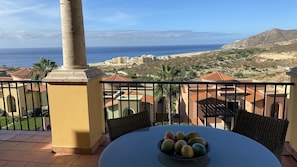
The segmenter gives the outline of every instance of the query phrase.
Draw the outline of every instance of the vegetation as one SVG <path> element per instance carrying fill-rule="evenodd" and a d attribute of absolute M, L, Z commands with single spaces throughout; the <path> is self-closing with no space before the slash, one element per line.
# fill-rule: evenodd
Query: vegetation
<path fill-rule="evenodd" d="M 164 63 L 176 68 L 180 72 L 178 77 L 184 81 L 191 80 L 195 79 L 196 80 L 202 75 L 208 74 L 216 71 L 220 71 L 228 75 L 234 76 L 240 78 L 258 79 L 268 81 L 278 81 L 279 78 L 285 78 L 286 73 L 285 68 L 294 67 L 297 63 L 297 57 L 294 59 L 285 59 L 279 60 L 263 58 L 259 57 L 258 55 L 263 53 L 267 54 L 271 53 L 272 49 L 254 48 L 250 48 L 246 49 L 239 49 L 223 50 L 207 52 L 200 54 L 194 55 L 190 57 L 183 57 L 171 58 L 167 60 L 160 60 L 136 66 L 134 65 L 122 67 L 121 65 L 121 70 L 124 71 L 135 80 L 158 80 L 157 74 Z M 112 68 L 105 66 L 104 67 L 98 67 L 105 72 L 112 72 Z M 266 75 L 270 73 L 276 73 L 283 76 L 275 75 L 269 78 Z M 275 48 L 274 52 L 281 52 L 281 46 L 277 49 Z M 288 50 L 287 53 L 295 55 Z M 116 66 L 112 66 L 113 70 Z"/>
<path fill-rule="evenodd" d="M 18 117 L 2 116 L 0 118 L 0 123 L 1 129 L 6 129 L 6 122 L 8 125 L 8 129 L 11 130 L 15 129 L 18 130 L 42 130 L 43 122 L 41 121 L 43 121 L 42 117 L 32 117 L 28 118 L 22 117 L 23 118 Z M 45 117 L 45 119 L 44 120 L 48 128 L 49 124 L 49 117 Z"/>
<path fill-rule="evenodd" d="M 178 94 L 179 90 L 178 84 L 157 84 L 155 88 L 155 93 L 157 97 L 158 98 L 165 97 L 166 108 L 166 112 L 169 113 L 169 122 L 171 122 L 171 114 L 173 110 L 175 113 L 175 103 L 174 103 Z M 162 68 L 157 73 L 157 80 L 160 81 L 168 81 L 172 82 L 179 81 L 181 80 L 180 73 L 180 72 L 175 66 L 171 66 L 167 64 L 166 65 L 162 65 Z"/>
<path fill-rule="evenodd" d="M 46 59 L 42 57 L 40 57 L 38 63 L 34 63 L 32 67 L 32 73 L 31 71 L 32 80 L 41 80 L 46 77 L 48 73 L 52 71 L 54 69 L 58 67 L 56 64 L 56 62 L 49 60 L 51 59 Z"/>

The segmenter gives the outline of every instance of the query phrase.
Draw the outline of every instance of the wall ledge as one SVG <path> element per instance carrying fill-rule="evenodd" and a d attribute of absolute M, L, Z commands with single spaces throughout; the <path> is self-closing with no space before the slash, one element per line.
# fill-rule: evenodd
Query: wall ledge
<path fill-rule="evenodd" d="M 62 69 L 64 68 L 56 69 L 54 70 L 47 75 L 47 77 L 42 80 L 43 82 L 52 83 L 69 83 L 73 82 L 78 83 L 84 83 L 88 82 L 93 79 L 95 79 L 99 77 L 102 77 L 103 74 L 102 71 L 96 68 L 95 68 L 89 67 L 91 68 L 83 69 Z"/>

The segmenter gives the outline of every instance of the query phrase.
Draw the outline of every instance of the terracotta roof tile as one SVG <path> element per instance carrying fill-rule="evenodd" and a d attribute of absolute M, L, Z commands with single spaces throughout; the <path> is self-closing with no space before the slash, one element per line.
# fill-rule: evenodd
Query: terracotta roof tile
<path fill-rule="evenodd" d="M 30 79 L 31 74 L 30 76 L 31 69 L 27 68 L 24 68 L 20 69 L 10 74 L 11 76 L 20 78 L 25 79 Z"/>
<path fill-rule="evenodd" d="M 6 68 L 0 67 L 0 72 L 4 72 L 9 70 Z"/>
<path fill-rule="evenodd" d="M 138 92 L 138 93 L 134 91 L 132 91 L 128 94 L 133 95 L 146 95 L 144 96 L 143 96 L 141 100 L 143 101 L 141 102 L 150 102 L 148 103 L 153 104 L 154 100 L 153 96 L 141 93 Z"/>
<path fill-rule="evenodd" d="M 11 77 L 0 77 L 0 81 L 12 81 L 14 79 Z"/>
<path fill-rule="evenodd" d="M 132 81 L 132 79 L 130 78 L 125 77 L 118 75 L 114 75 L 107 77 L 103 78 L 104 81 Z"/>
<path fill-rule="evenodd" d="M 210 74 L 202 76 L 201 75 L 201 79 L 215 81 L 231 81 L 235 79 L 231 76 L 218 72 L 215 72 Z"/>
<path fill-rule="evenodd" d="M 43 85 L 39 85 L 39 86 L 38 88 L 38 84 L 30 84 L 26 85 L 27 89 L 28 90 L 39 92 L 37 91 L 41 90 L 39 91 L 42 92 L 46 91 L 46 85 L 41 84 Z"/>
<path fill-rule="evenodd" d="M 257 91 L 255 96 L 255 91 L 253 89 L 247 88 L 247 92 L 251 95 L 246 96 L 246 100 L 250 102 L 253 102 L 254 100 L 257 101 L 264 99 L 264 95 L 258 92 Z"/>
<path fill-rule="evenodd" d="M 192 94 L 191 92 L 190 99 L 193 101 L 197 101 L 197 98 L 198 98 L 198 102 L 199 101 L 211 98 L 217 98 L 219 100 L 225 100 L 225 98 L 221 96 L 215 94 L 217 93 L 213 92 L 208 92 L 207 94 L 205 90 L 204 92 L 200 92 L 198 93 L 198 97 L 197 96 L 197 94 L 193 92 Z"/>

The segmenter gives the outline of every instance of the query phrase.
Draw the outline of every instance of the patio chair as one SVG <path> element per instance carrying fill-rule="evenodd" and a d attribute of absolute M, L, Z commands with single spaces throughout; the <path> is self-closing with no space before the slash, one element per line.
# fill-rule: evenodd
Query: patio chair
<path fill-rule="evenodd" d="M 288 120 L 278 119 L 276 118 L 263 116 L 241 110 L 237 112 L 235 122 L 234 129 L 233 127 L 232 131 L 243 135 L 253 139 L 257 141 L 267 147 L 270 151 L 274 153 L 279 160 L 281 160 L 281 157 L 285 141 L 285 138 L 289 122 Z"/>
<path fill-rule="evenodd" d="M 123 117 L 114 119 L 111 119 L 107 120 L 107 123 L 110 140 L 112 141 L 121 136 L 122 135 L 135 130 L 152 126 L 150 119 L 149 113 L 148 111 L 145 111 L 141 112 Z"/>

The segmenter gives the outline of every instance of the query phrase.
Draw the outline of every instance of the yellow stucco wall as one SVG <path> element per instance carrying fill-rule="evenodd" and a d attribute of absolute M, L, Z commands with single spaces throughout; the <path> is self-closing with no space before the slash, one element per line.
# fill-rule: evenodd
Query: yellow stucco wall
<path fill-rule="evenodd" d="M 99 140 L 102 135 L 104 122 L 102 122 L 103 118 L 103 102 L 102 91 L 101 87 L 99 83 L 100 79 L 98 78 L 91 81 L 87 83 L 77 84 L 72 83 L 66 84 L 67 83 L 59 84 L 49 84 L 48 88 L 49 96 L 49 101 L 51 113 L 52 142 L 52 147 L 71 148 L 78 148 L 89 149 L 93 147 L 95 143 Z"/>
<path fill-rule="evenodd" d="M 297 133 L 295 132 L 297 128 L 297 102 L 296 104 L 297 98 L 297 78 L 291 77 L 291 82 L 292 82 L 295 84 L 291 86 L 290 93 L 290 97 L 288 103 L 288 115 L 289 125 L 287 133 L 287 135 L 286 139 L 289 140 L 290 144 L 294 149 L 295 150 L 297 150 Z"/>
<path fill-rule="evenodd" d="M 13 113 L 13 116 L 19 116 L 20 113 L 22 116 L 27 114 L 27 112 L 33 111 L 33 108 L 40 108 L 48 105 L 47 102 L 46 92 L 27 91 L 27 89 L 21 84 L 15 85 L 17 84 L 11 84 L 10 88 L 7 86 L 3 88 L 3 92 L 1 92 L 0 99 L 1 97 L 0 104 L 0 109 L 6 111 L 8 115 L 12 116 L 11 109 L 11 99 L 15 99 L 15 106 L 16 112 Z M 18 86 L 17 87 L 17 88 L 14 87 Z M 2 100 L 4 99 L 5 101 Z"/>

